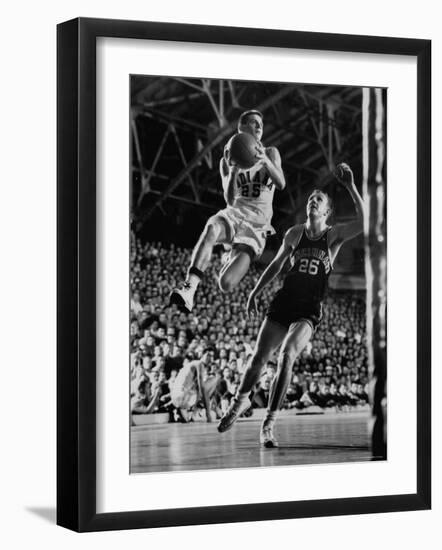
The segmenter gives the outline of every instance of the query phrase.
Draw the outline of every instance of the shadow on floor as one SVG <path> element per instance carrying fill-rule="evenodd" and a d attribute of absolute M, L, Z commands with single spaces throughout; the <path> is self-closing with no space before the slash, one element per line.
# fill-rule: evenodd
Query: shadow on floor
<path fill-rule="evenodd" d="M 27 507 L 26 510 L 31 513 L 42 518 L 43 519 L 53 524 L 57 523 L 56 522 L 56 511 L 55 507 Z"/>

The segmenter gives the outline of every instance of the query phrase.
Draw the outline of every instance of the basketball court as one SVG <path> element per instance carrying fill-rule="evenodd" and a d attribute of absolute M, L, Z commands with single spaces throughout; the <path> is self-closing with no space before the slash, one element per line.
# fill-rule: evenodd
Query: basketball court
<path fill-rule="evenodd" d="M 348 462 L 363 462 L 372 459 L 369 446 L 368 425 L 369 413 L 364 411 L 328 414 L 297 415 L 292 411 L 282 411 L 278 420 L 275 433 L 281 446 L 277 449 L 264 449 L 259 446 L 259 432 L 262 415 L 257 414 L 247 419 L 240 419 L 230 431 L 219 435 L 216 428 L 217 423 L 196 422 L 187 424 L 153 424 L 131 427 L 131 473 L 144 473 L 149 472 L 205 470 L 225 468 L 271 467 L 301 464 L 337 463 Z"/>
<path fill-rule="evenodd" d="M 279 449 L 260 449 L 259 440 L 261 413 L 239 421 L 231 431 L 219 435 L 215 423 L 166 424 L 150 419 L 131 428 L 131 473 L 206 470 L 307 464 L 358 462 L 386 456 L 385 425 L 386 335 L 386 207 L 385 90 L 378 88 L 336 87 L 301 84 L 219 81 L 212 91 L 205 81 L 153 77 L 140 75 L 131 79 L 131 95 L 136 119 L 132 120 L 133 152 L 132 200 L 137 205 L 136 246 L 140 250 L 150 242 L 167 240 L 177 246 L 169 256 L 174 282 L 184 277 L 183 270 L 190 260 L 175 266 L 176 250 L 193 250 L 210 215 L 225 207 L 225 199 L 213 159 L 224 158 L 226 139 L 236 131 L 239 112 L 236 96 L 241 90 L 242 102 L 265 113 L 265 140 L 280 152 L 289 194 L 269 201 L 272 211 L 270 217 L 281 238 L 288 226 L 305 222 L 305 204 L 313 188 L 325 191 L 336 206 L 333 223 L 344 223 L 355 216 L 354 198 L 336 184 L 335 169 L 345 160 L 358 175 L 358 184 L 367 207 L 365 234 L 352 238 L 333 266 L 335 278 L 329 286 L 339 292 L 365 291 L 367 307 L 366 328 L 360 324 L 359 345 L 363 337 L 368 354 L 357 361 L 349 351 L 348 362 L 368 366 L 368 372 L 361 377 L 364 383 L 370 378 L 373 389 L 372 433 L 369 437 L 369 411 L 308 415 L 285 411 L 280 415 L 275 434 L 280 444 Z M 158 288 L 167 288 L 172 279 L 158 275 L 170 271 L 166 268 L 152 275 L 145 289 L 141 280 L 137 284 L 146 297 L 166 306 L 166 295 L 160 297 Z M 210 333 L 210 324 L 217 314 L 219 290 L 213 277 L 206 276 L 203 287 L 208 312 L 206 335 Z M 249 172 L 243 190 L 234 200 L 259 198 L 268 181 L 255 180 Z M 266 241 L 267 256 L 262 254 L 262 267 L 269 264 L 281 244 L 277 237 Z M 230 338 L 226 331 L 237 334 L 230 317 L 221 312 L 219 316 L 222 338 Z M 286 137 L 285 128 L 302 128 L 306 138 L 296 145 Z M 213 106 L 219 101 L 218 113 L 224 113 L 224 99 L 230 104 L 230 117 L 214 117 Z M 349 319 L 340 313 L 328 327 L 334 332 Z M 243 136 L 238 143 L 242 152 L 233 159 L 238 166 L 245 165 Z M 201 92 L 191 104 L 183 100 L 190 89 Z M 207 267 L 194 267 L 194 275 L 199 281 Z M 246 309 L 245 295 L 235 297 L 241 308 Z M 147 258 L 141 258 L 136 266 L 141 274 L 141 259 L 148 266 Z M 140 339 L 134 339 L 133 352 L 137 351 Z M 141 145 L 145 136 L 149 136 L 145 150 Z M 212 124 L 209 139 L 207 135 L 208 120 Z M 194 146 L 197 135 L 200 143 L 195 153 Z M 237 341 L 247 336 L 244 328 Z M 267 219 L 262 205 L 257 209 Z M 303 249 L 311 250 L 307 242 Z"/>

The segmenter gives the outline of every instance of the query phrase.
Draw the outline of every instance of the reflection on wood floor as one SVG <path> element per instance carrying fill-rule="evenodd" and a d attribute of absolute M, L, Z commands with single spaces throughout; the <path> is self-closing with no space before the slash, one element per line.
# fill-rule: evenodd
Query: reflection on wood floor
<path fill-rule="evenodd" d="M 368 428 L 368 414 L 359 412 L 306 416 L 297 416 L 291 411 L 283 411 L 277 421 L 275 433 L 280 445 L 279 449 L 261 449 L 259 443 L 260 418 L 240 419 L 230 431 L 220 435 L 216 430 L 217 422 L 210 423 L 200 422 L 185 424 L 163 424 L 131 427 L 131 473 L 151 472 L 203 470 L 225 468 L 349 462 L 370 460 Z"/>

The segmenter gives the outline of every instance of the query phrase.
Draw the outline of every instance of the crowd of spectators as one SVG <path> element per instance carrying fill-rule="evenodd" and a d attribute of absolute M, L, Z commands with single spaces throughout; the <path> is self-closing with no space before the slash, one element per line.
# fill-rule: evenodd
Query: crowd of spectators
<path fill-rule="evenodd" d="M 263 267 L 253 263 L 246 276 L 230 294 L 222 294 L 216 283 L 221 263 L 221 254 L 215 254 L 197 293 L 193 311 L 189 314 L 181 313 L 175 305 L 169 306 L 168 295 L 185 277 L 191 251 L 171 244 L 166 246 L 159 242 L 143 243 L 132 234 L 130 256 L 131 271 L 130 332 L 131 360 L 131 396 L 133 413 L 168 412 L 172 421 L 180 419 L 170 402 L 170 391 L 177 373 L 186 361 L 198 358 L 207 346 L 212 347 L 211 364 L 206 368 L 205 377 L 219 376 L 215 400 L 218 416 L 227 407 L 238 386 L 248 358 L 252 352 L 265 309 L 281 282 L 275 281 L 266 287 L 259 298 L 260 314 L 252 319 L 247 318 L 245 308 L 247 299 Z M 323 320 L 308 346 L 296 360 L 284 407 L 301 409 L 313 406 L 342 408 L 368 403 L 367 352 L 365 342 L 365 299 L 362 294 L 352 293 L 330 292 L 325 303 Z M 253 407 L 263 407 L 267 405 L 270 386 L 276 371 L 276 356 L 266 365 L 253 399 Z"/>

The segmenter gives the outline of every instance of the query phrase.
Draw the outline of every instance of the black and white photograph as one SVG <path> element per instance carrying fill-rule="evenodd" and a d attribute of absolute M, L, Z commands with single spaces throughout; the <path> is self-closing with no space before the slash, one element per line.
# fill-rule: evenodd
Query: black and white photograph
<path fill-rule="evenodd" d="M 205 2 L 26 1 L 6 4 L 3 29 L 2 144 L 2 385 L 2 539 L 7 550 L 32 548 L 42 540 L 46 550 L 145 548 L 167 550 L 225 550 L 226 546 L 265 549 L 283 544 L 303 548 L 357 546 L 359 550 L 433 548 L 441 536 L 442 388 L 442 263 L 439 251 L 442 235 L 442 156 L 442 40 L 438 3 L 427 0 L 401 5 L 374 0 L 364 6 L 345 0 L 300 3 L 275 0 L 270 4 L 225 0 L 221 5 Z"/>
<path fill-rule="evenodd" d="M 130 78 L 130 337 L 130 474 L 363 462 L 387 460 L 387 319 L 386 137 L 387 89 L 355 86 L 159 76 L 132 74 Z"/>

